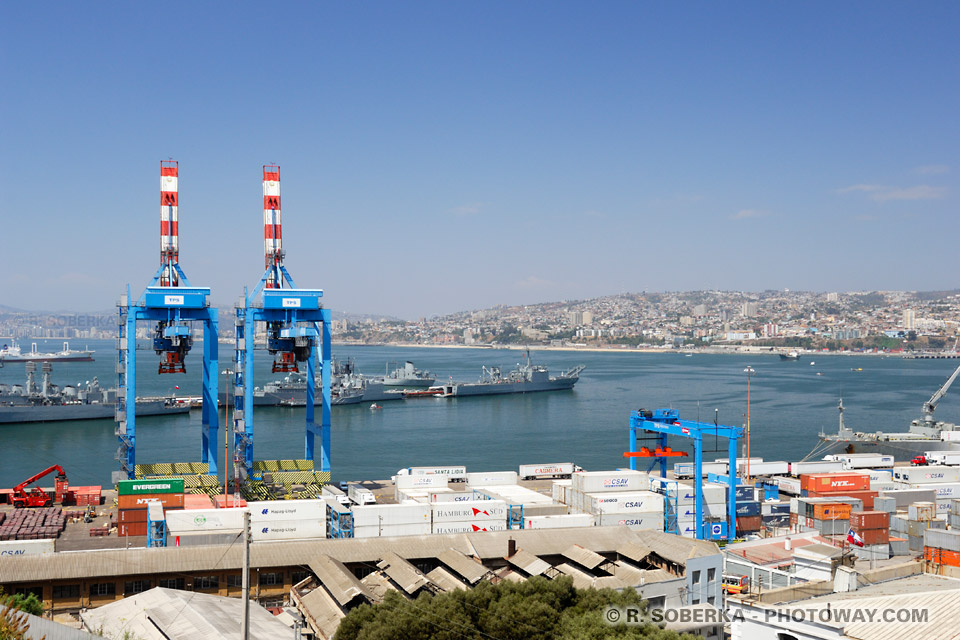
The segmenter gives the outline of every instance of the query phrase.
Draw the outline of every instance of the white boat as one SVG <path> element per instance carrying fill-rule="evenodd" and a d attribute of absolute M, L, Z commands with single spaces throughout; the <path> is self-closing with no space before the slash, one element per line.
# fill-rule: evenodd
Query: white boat
<path fill-rule="evenodd" d="M 0 341 L 0 367 L 7 363 L 33 362 L 94 361 L 92 350 L 71 350 L 68 342 L 63 342 L 63 348 L 60 352 L 46 353 L 39 352 L 36 343 L 32 343 L 30 352 L 23 353 L 21 348 L 12 339 Z"/>

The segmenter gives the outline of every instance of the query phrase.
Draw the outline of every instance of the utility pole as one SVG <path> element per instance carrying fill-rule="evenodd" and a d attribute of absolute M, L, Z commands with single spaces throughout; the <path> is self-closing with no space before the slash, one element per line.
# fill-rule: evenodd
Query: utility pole
<path fill-rule="evenodd" d="M 747 388 L 747 421 L 746 436 L 747 450 L 746 473 L 746 480 L 749 484 L 750 478 L 750 458 L 751 456 L 750 447 L 750 385 L 751 377 L 755 371 L 749 364 L 744 370 L 747 375 L 747 379 L 748 383 Z M 730 472 L 731 478 L 735 476 L 736 470 Z"/>
<path fill-rule="evenodd" d="M 250 567 L 250 515 L 249 510 L 244 510 L 243 515 L 243 540 L 242 607 L 241 636 L 241 640 L 249 640 L 249 593 L 250 587 L 249 583 Z"/>

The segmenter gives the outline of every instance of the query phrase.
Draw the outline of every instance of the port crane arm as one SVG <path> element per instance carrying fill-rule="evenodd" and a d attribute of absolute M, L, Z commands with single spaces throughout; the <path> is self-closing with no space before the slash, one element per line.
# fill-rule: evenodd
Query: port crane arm
<path fill-rule="evenodd" d="M 938 405 L 960 373 L 960 367 L 959 365 L 950 377 L 933 395 L 923 406 L 922 411 L 926 422 L 933 422 L 933 414 Z"/>
<path fill-rule="evenodd" d="M 65 471 L 58 465 L 54 465 L 39 473 L 38 473 L 17 485 L 13 489 L 14 493 L 19 493 L 26 487 L 36 481 L 57 470 L 59 476 L 66 476 Z"/>

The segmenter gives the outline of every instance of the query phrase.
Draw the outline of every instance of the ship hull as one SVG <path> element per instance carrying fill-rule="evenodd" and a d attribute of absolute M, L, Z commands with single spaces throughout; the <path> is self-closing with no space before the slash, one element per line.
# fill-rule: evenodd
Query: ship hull
<path fill-rule="evenodd" d="M 403 388 L 426 388 L 434 385 L 436 381 L 435 379 L 427 378 L 416 378 L 394 379 L 388 378 L 384 380 L 383 385 L 388 387 Z"/>
<path fill-rule="evenodd" d="M 929 439 L 859 439 L 855 438 L 843 439 L 822 440 L 816 450 L 816 456 L 821 457 L 826 455 L 852 453 L 866 453 L 892 455 L 899 461 L 907 461 L 927 451 L 960 451 L 960 441 L 953 442 Z"/>
<path fill-rule="evenodd" d="M 448 385 L 443 385 L 443 397 L 462 397 L 527 393 L 568 390 L 572 389 L 578 380 L 573 377 L 568 379 L 553 379 L 545 383 L 508 382 L 492 383 L 468 383 Z"/>
<path fill-rule="evenodd" d="M 28 355 L 16 356 L 0 356 L 0 364 L 34 362 L 94 362 L 93 354 L 81 354 L 61 356 L 54 354 L 51 355 L 32 357 Z"/>
<path fill-rule="evenodd" d="M 0 406 L 0 424 L 4 424 L 102 419 L 113 419 L 115 415 L 115 405 L 109 404 L 78 404 L 76 405 L 51 405 L 31 406 L 27 405 L 13 406 Z M 137 401 L 136 413 L 137 417 L 181 414 L 188 413 L 190 409 L 189 404 L 173 406 L 169 406 L 162 400 Z"/>

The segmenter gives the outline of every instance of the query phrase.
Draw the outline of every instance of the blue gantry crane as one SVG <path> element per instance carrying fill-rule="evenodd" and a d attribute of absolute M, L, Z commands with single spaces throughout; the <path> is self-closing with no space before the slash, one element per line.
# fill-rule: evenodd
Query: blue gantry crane
<path fill-rule="evenodd" d="M 268 352 L 274 355 L 273 372 L 299 372 L 302 364 L 306 364 L 306 402 L 305 459 L 315 460 L 315 436 L 321 437 L 320 472 L 330 472 L 331 339 L 330 332 L 331 312 L 322 306 L 323 289 L 298 289 L 283 262 L 279 166 L 265 165 L 263 171 L 265 272 L 251 294 L 245 288 L 243 297 L 236 309 L 236 349 L 234 379 L 234 458 L 236 464 L 241 465 L 248 477 L 252 471 L 254 434 L 253 407 L 253 387 L 254 339 L 258 323 L 265 327 Z M 321 425 L 315 423 L 316 362 L 318 342 L 320 346 L 321 380 Z"/>
<path fill-rule="evenodd" d="M 660 476 L 666 478 L 667 457 L 674 453 L 667 446 L 668 436 L 692 439 L 694 451 L 694 479 L 696 538 L 701 539 L 713 539 L 725 537 L 729 540 L 734 539 L 736 530 L 736 471 L 737 442 L 743 435 L 743 428 L 680 419 L 678 410 L 671 409 L 660 409 L 653 411 L 642 409 L 631 413 L 629 424 L 629 451 L 624 455 L 630 459 L 630 469 L 637 470 L 636 457 L 651 457 L 653 461 L 650 468 L 659 466 Z M 733 470 L 727 478 L 728 491 L 726 527 L 711 527 L 705 522 L 703 504 L 703 444 L 705 435 L 728 439 L 729 469 Z M 651 453 L 648 448 L 642 455 L 638 450 L 638 441 L 652 437 L 658 443 L 655 452 Z"/>
<path fill-rule="evenodd" d="M 154 322 L 152 347 L 161 358 L 158 370 L 160 374 L 185 373 L 185 359 L 193 344 L 191 324 L 197 322 L 203 323 L 202 416 L 201 461 L 209 464 L 209 473 L 217 474 L 215 451 L 219 426 L 216 408 L 217 395 L 218 325 L 217 309 L 209 306 L 209 288 L 191 286 L 179 263 L 178 194 L 178 162 L 161 160 L 161 263 L 151 282 L 135 302 L 131 296 L 129 285 L 118 306 L 118 397 L 116 413 L 119 468 L 113 479 L 134 479 L 136 459 L 136 355 L 137 322 Z"/>

